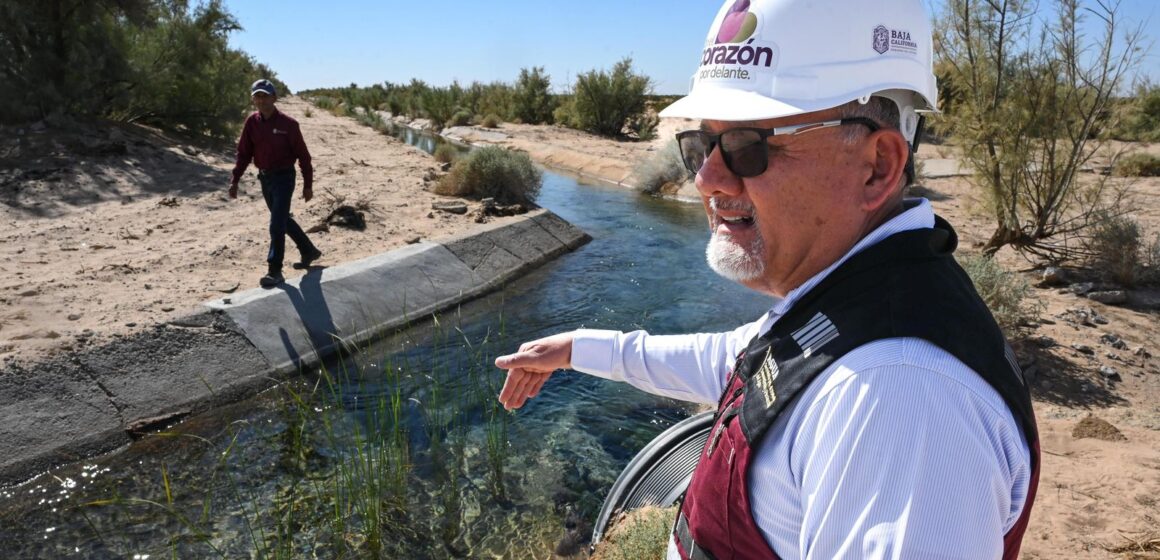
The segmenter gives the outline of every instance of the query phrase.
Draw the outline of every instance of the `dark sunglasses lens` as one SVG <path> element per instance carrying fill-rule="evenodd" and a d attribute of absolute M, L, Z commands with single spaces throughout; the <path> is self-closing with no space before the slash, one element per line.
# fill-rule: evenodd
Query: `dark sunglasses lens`
<path fill-rule="evenodd" d="M 754 177 L 760 175 L 766 170 L 768 161 L 768 147 L 760 134 L 752 130 L 739 129 L 725 132 L 722 136 L 721 143 L 726 163 L 732 172 L 741 177 Z"/>
<path fill-rule="evenodd" d="M 706 159 L 711 148 L 705 134 L 699 131 L 687 131 L 680 133 L 677 137 L 678 143 L 684 164 L 689 171 L 694 174 L 698 172 Z"/>

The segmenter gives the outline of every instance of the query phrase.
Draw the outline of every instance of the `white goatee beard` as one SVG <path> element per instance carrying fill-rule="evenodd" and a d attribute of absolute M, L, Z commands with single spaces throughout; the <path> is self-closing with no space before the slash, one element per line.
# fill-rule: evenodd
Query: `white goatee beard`
<path fill-rule="evenodd" d="M 711 269 L 723 277 L 738 282 L 744 282 L 758 279 L 764 272 L 764 242 L 759 230 L 754 229 L 755 237 L 748 247 L 742 245 L 727 234 L 718 234 L 715 227 L 706 249 L 707 262 Z M 752 213 L 752 208 L 747 205 L 720 203 L 715 199 L 711 199 L 711 206 L 715 211 L 718 207 L 734 210 L 748 210 Z"/>

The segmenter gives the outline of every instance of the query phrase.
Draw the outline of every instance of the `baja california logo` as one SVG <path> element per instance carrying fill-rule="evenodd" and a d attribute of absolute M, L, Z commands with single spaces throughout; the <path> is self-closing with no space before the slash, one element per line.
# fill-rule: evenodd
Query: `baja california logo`
<path fill-rule="evenodd" d="M 872 45 L 874 50 L 880 54 L 884 54 L 888 51 L 892 51 L 895 54 L 904 54 L 915 55 L 918 51 L 918 44 L 913 40 L 910 32 L 906 30 L 889 28 L 883 25 L 879 25 L 873 29 L 873 36 Z"/>
<path fill-rule="evenodd" d="M 873 29 L 873 49 L 880 54 L 886 53 L 889 49 L 889 31 L 884 25 L 879 25 Z"/>

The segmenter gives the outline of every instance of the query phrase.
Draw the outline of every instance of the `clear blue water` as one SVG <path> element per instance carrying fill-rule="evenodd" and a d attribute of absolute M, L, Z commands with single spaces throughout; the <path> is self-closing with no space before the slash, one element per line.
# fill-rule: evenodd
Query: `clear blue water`
<path fill-rule="evenodd" d="M 350 439 L 367 433 L 373 439 L 397 429 L 409 452 L 407 513 L 385 537 L 391 541 L 377 556 L 420 558 L 477 557 L 546 557 L 566 536 L 566 519 L 580 519 L 577 533 L 590 534 L 589 524 L 622 467 L 657 433 L 691 413 L 687 405 L 573 372 L 557 372 L 536 399 L 514 414 L 498 413 L 493 400 L 504 374 L 489 365 L 496 355 L 514 351 L 521 342 L 575 328 L 646 329 L 655 334 L 724 330 L 754 318 L 768 307 L 769 300 L 716 276 L 705 266 L 703 253 L 708 234 L 701 206 L 643 196 L 620 187 L 581 183 L 570 177 L 546 171 L 539 203 L 590 234 L 594 240 L 487 296 L 363 349 L 362 353 L 326 364 L 333 388 L 317 372 L 246 402 L 188 420 L 168 434 L 146 437 L 118 453 L 62 468 L 19 487 L 0 491 L 0 540 L 13 558 L 312 557 L 375 557 L 355 530 L 345 533 L 326 524 L 335 518 L 326 490 L 337 486 L 335 465 L 352 455 Z M 504 474 L 489 476 L 487 436 L 503 427 Z M 434 150 L 432 138 L 410 134 L 427 149 Z M 388 411 L 391 396 L 398 396 L 397 416 Z M 502 496 L 496 493 L 493 480 L 502 480 Z M 297 404 L 290 392 L 305 396 Z"/>

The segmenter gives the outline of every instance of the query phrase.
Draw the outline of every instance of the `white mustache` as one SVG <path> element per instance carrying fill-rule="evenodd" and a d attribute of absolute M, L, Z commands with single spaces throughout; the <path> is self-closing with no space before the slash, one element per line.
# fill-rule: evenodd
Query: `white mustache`
<path fill-rule="evenodd" d="M 750 204 L 738 200 L 722 199 L 711 197 L 709 201 L 711 210 L 716 213 L 721 210 L 734 211 L 740 211 L 752 215 L 756 209 Z"/>

